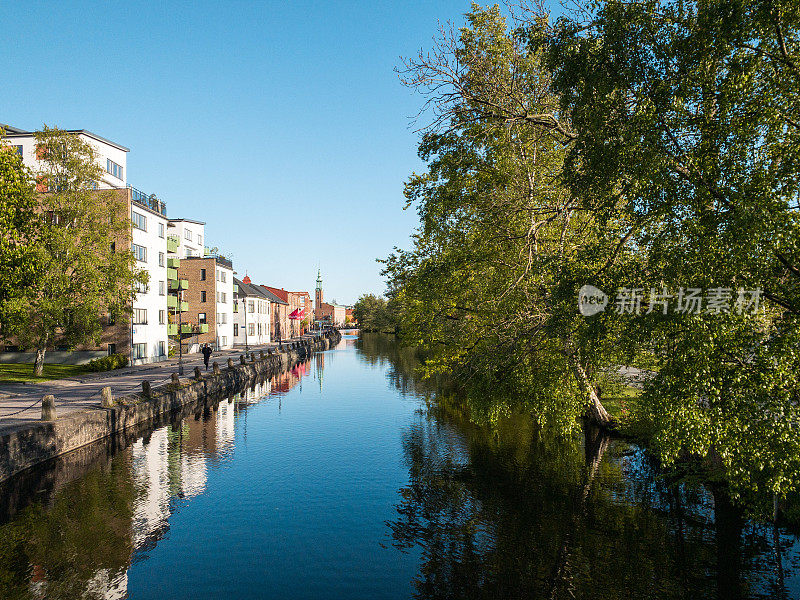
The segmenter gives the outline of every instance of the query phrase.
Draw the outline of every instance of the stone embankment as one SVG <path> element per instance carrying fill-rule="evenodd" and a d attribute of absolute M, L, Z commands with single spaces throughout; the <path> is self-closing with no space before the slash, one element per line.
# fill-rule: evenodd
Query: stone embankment
<path fill-rule="evenodd" d="M 3 434 L 0 438 L 0 482 L 20 472 L 53 458 L 107 438 L 112 438 L 126 432 L 139 431 L 148 423 L 157 422 L 165 415 L 185 413 L 187 407 L 211 397 L 227 397 L 244 390 L 254 381 L 273 377 L 308 359 L 313 353 L 329 349 L 341 339 L 339 331 L 332 331 L 322 336 L 293 343 L 265 353 L 241 355 L 239 361 L 228 359 L 226 366 L 214 363 L 213 372 L 202 372 L 197 368 L 190 378 L 180 378 L 175 374 L 170 383 L 151 389 L 148 382 L 143 382 L 143 391 L 136 395 L 114 398 L 107 394 L 102 395 L 102 408 L 73 413 L 53 420 L 44 420 Z"/>

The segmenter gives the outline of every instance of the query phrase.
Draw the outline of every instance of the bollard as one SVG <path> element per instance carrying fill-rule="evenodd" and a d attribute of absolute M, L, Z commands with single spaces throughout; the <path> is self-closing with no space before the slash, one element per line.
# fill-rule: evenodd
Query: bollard
<path fill-rule="evenodd" d="M 227 365 L 229 369 L 233 369 L 234 367 L 234 363 L 232 358 L 228 358 L 227 361 Z"/>
<path fill-rule="evenodd" d="M 180 381 L 179 377 L 177 373 L 173 373 L 171 376 L 171 383 L 176 386 L 180 387 Z"/>
<path fill-rule="evenodd" d="M 114 403 L 111 387 L 107 386 L 102 388 L 101 393 L 101 406 L 104 408 L 109 408 L 113 407 Z"/>
<path fill-rule="evenodd" d="M 254 353 L 250 353 L 250 360 L 251 362 L 255 362 L 255 355 Z"/>
<path fill-rule="evenodd" d="M 45 395 L 42 399 L 42 409 L 41 420 L 46 421 L 55 421 L 57 418 L 55 402 L 55 399 L 53 395 Z"/>
<path fill-rule="evenodd" d="M 145 380 L 146 381 L 142 381 L 142 383 L 143 395 L 148 398 L 152 397 L 151 396 L 151 387 L 150 382 Z"/>
<path fill-rule="evenodd" d="M 220 368 L 217 362 L 213 362 L 213 367 L 212 365 L 214 375 L 219 375 L 220 373 Z"/>
<path fill-rule="evenodd" d="M 244 355 L 240 355 L 240 363 L 243 365 L 247 364 L 246 363 L 246 359 Z"/>
<path fill-rule="evenodd" d="M 260 358 L 262 361 L 265 357 L 264 351 L 262 350 L 260 350 Z"/>
<path fill-rule="evenodd" d="M 267 351 L 269 356 L 272 356 L 273 354 L 273 350 L 274 349 L 270 348 Z"/>
<path fill-rule="evenodd" d="M 202 380 L 203 376 L 201 371 L 199 367 L 195 367 L 194 372 L 194 376 L 196 380 Z"/>

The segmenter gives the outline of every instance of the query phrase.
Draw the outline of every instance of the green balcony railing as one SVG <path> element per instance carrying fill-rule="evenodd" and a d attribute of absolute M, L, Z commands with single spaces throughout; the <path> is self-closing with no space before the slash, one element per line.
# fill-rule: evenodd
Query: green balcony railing
<path fill-rule="evenodd" d="M 169 268 L 176 269 L 180 267 L 180 258 L 175 257 L 171 257 L 167 259 L 167 265 Z"/>
<path fill-rule="evenodd" d="M 167 279 L 170 280 L 176 280 L 178 276 L 177 269 L 171 268 L 167 268 Z"/>
<path fill-rule="evenodd" d="M 171 253 L 177 252 L 179 245 L 179 240 L 177 236 L 167 236 L 167 251 Z"/>
<path fill-rule="evenodd" d="M 168 324 L 168 335 L 171 336 L 177 335 L 178 331 L 178 324 Z"/>
<path fill-rule="evenodd" d="M 182 279 L 179 280 L 175 279 L 170 279 L 169 282 L 169 287 L 170 291 L 184 290 L 188 289 L 188 279 Z"/>
<path fill-rule="evenodd" d="M 171 295 L 167 297 L 167 307 L 172 309 L 176 309 L 178 305 L 178 300 L 177 296 Z"/>
<path fill-rule="evenodd" d="M 204 333 L 208 333 L 209 329 L 209 325 L 205 323 L 199 325 L 198 328 L 199 333 L 203 334 Z"/>
<path fill-rule="evenodd" d="M 181 312 L 185 312 L 189 311 L 188 302 L 184 301 L 179 303 L 179 311 Z"/>
<path fill-rule="evenodd" d="M 193 333 L 193 326 L 190 324 L 185 324 L 181 325 L 181 333 L 184 334 L 189 334 Z"/>

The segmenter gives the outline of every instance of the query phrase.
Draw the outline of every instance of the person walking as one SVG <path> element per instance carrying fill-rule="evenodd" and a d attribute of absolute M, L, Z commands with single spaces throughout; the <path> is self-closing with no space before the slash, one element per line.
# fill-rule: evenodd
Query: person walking
<path fill-rule="evenodd" d="M 204 363 L 206 371 L 208 370 L 209 366 L 209 362 L 212 352 L 210 346 L 206 343 L 203 348 L 202 351 Z"/>

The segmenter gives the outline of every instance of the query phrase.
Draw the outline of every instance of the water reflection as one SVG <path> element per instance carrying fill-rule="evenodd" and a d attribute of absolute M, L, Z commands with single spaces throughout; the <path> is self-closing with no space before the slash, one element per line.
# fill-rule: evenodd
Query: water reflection
<path fill-rule="evenodd" d="M 245 426 L 248 407 L 290 390 L 311 372 L 311 363 L 304 363 L 273 379 L 254 382 L 251 387 L 227 399 L 212 400 L 190 408 L 189 414 L 132 439 L 118 439 L 94 448 L 87 448 L 0 485 L 4 522 L 0 527 L 0 599 L 114 598 L 128 598 L 128 573 L 131 566 L 148 558 L 148 554 L 168 535 L 171 517 L 194 498 L 205 492 L 211 467 L 232 459 L 236 428 Z"/>
<path fill-rule="evenodd" d="M 800 596 L 798 577 L 800 549 L 794 534 L 746 521 L 719 484 L 670 479 L 638 448 L 606 437 L 594 430 L 566 439 L 541 431 L 527 414 L 506 410 L 492 423 L 470 417 L 470 399 L 440 396 L 402 434 L 409 483 L 400 489 L 395 518 L 387 523 L 394 545 L 401 550 L 421 549 L 422 563 L 414 582 L 417 598 L 784 598 Z M 414 353 L 400 348 L 389 339 L 366 337 L 358 349 L 371 364 L 389 361 L 388 381 L 400 391 L 424 389 L 414 376 Z M 485 411 L 486 398 L 481 399 L 480 412 Z"/>

